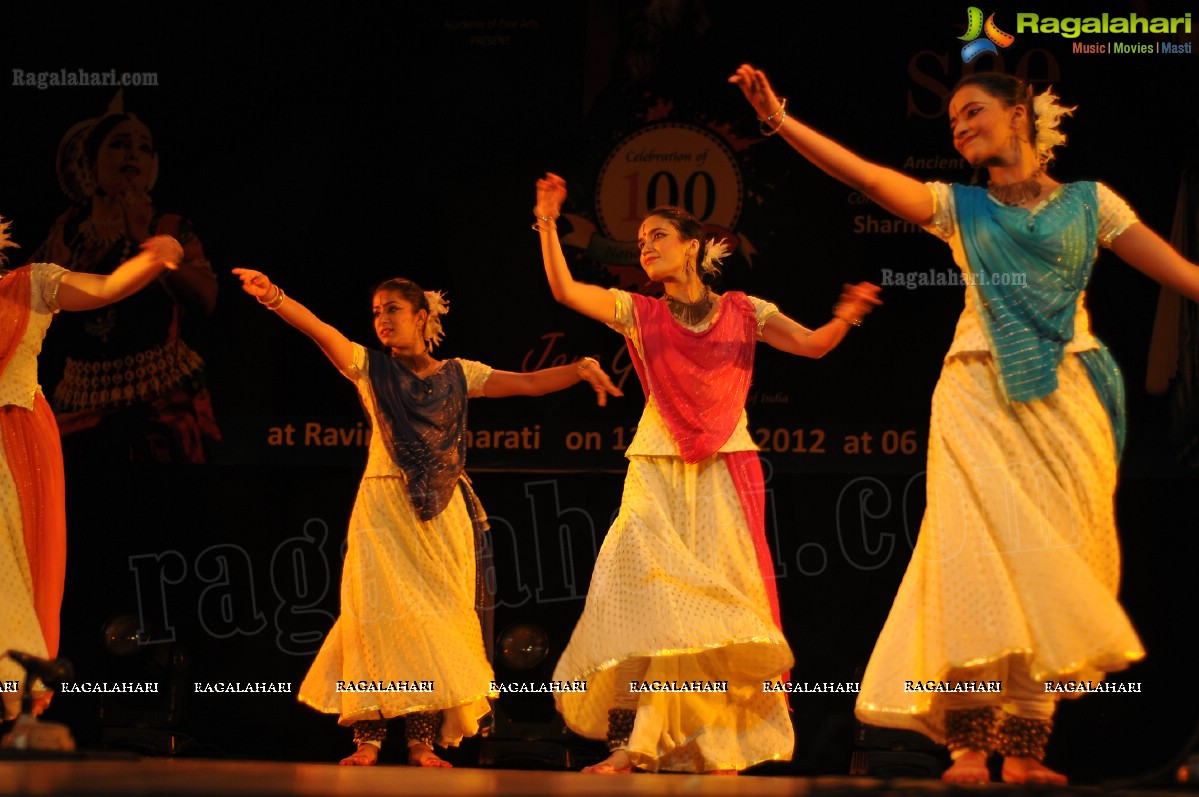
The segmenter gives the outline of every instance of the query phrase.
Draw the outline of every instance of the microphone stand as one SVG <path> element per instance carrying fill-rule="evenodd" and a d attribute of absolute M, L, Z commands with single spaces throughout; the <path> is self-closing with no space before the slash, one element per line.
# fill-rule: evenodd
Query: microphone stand
<path fill-rule="evenodd" d="M 76 745 L 68 727 L 64 724 L 40 721 L 34 713 L 34 702 L 32 690 L 32 680 L 26 667 L 21 704 L 21 712 L 15 721 L 13 728 L 0 741 L 0 748 L 7 750 L 38 752 L 59 752 L 70 753 L 75 751 Z"/>

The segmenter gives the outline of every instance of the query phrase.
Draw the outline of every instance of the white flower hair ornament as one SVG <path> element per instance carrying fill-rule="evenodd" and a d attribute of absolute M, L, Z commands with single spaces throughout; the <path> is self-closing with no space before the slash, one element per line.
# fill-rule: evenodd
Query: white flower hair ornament
<path fill-rule="evenodd" d="M 0 265 L 4 264 L 8 260 L 3 251 L 6 248 L 19 248 L 17 244 L 10 239 L 9 232 L 10 222 L 0 217 Z"/>
<path fill-rule="evenodd" d="M 428 316 L 425 326 L 425 339 L 430 350 L 440 342 L 444 336 L 441 319 L 449 310 L 449 305 L 441 291 L 423 291 L 429 307 Z"/>
<path fill-rule="evenodd" d="M 703 259 L 700 265 L 701 271 L 706 274 L 718 273 L 722 262 L 731 252 L 725 239 L 718 241 L 711 237 L 707 242 Z"/>
<path fill-rule="evenodd" d="M 1072 115 L 1078 106 L 1065 107 L 1059 103 L 1059 98 L 1050 86 L 1042 93 L 1033 97 L 1032 103 L 1035 119 L 1035 137 L 1034 146 L 1040 165 L 1045 166 L 1054 159 L 1053 149 L 1057 146 L 1066 144 L 1066 136 L 1057 129 L 1063 116 Z"/>

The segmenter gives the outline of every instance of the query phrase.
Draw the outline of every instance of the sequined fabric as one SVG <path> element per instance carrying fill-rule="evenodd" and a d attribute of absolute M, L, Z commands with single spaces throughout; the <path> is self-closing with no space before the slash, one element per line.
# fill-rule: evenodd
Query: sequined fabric
<path fill-rule="evenodd" d="M 382 352 L 371 349 L 368 353 L 374 416 L 380 422 L 372 428 L 385 444 L 391 456 L 406 476 L 410 497 L 422 520 L 430 519 L 440 512 L 451 498 L 465 467 L 467 402 L 464 375 L 461 365 L 450 359 L 435 373 L 422 380 Z"/>
<path fill-rule="evenodd" d="M 946 241 L 968 280 L 965 307 L 933 395 L 929 442 L 926 509 L 913 555 L 863 677 L 855 713 L 864 723 L 918 731 L 941 743 L 946 739 L 946 711 L 965 706 L 953 693 L 904 689 L 907 682 L 950 681 L 1020 681 L 1099 680 L 1146 655 L 1119 601 L 1120 554 L 1114 511 L 1120 429 L 1109 412 L 1116 386 L 1103 384 L 1115 363 L 1093 363 L 1105 352 L 1091 334 L 1083 297 L 1092 257 L 1138 220 L 1126 203 L 1101 183 L 1056 191 L 1034 210 L 994 207 L 1006 217 L 998 229 L 982 231 L 983 242 L 967 243 L 981 225 L 958 223 L 957 188 L 933 182 L 934 218 L 926 229 Z M 1019 297 L 1014 313 L 994 312 L 977 284 L 969 251 L 995 244 L 997 235 L 1010 248 L 1028 244 L 1026 255 L 1048 258 L 1033 270 L 1052 273 L 1030 291 L 1044 294 L 1047 285 L 1062 284 L 1061 301 L 1048 305 L 1055 316 L 1034 329 L 1056 331 L 1053 374 L 1047 379 L 1033 347 L 1028 350 L 1036 384 L 1057 386 L 1043 397 L 1012 402 L 990 351 L 998 317 L 1000 338 L 1020 339 L 1004 330 L 1023 313 L 1032 311 L 1045 296 Z M 1028 700 L 1027 712 L 1052 714 L 1052 704 L 1043 708 Z M 1055 243 L 1052 229 L 1070 230 Z M 1010 294 L 1026 290 L 1009 279 Z"/>
<path fill-rule="evenodd" d="M 341 611 L 300 688 L 299 700 L 321 712 L 336 714 L 344 726 L 364 719 L 387 719 L 416 712 L 440 711 L 443 715 L 437 743 L 449 747 L 478 732 L 480 719 L 490 711 L 491 683 L 495 677 L 487 657 L 477 609 L 476 536 L 466 492 L 454 488 L 443 510 L 427 521 L 420 517 L 410 498 L 404 472 L 393 460 L 382 435 L 371 434 L 366 470 L 351 514 L 341 584 Z M 374 428 L 379 425 L 365 350 L 356 345 L 354 363 L 345 373 L 357 386 Z M 457 397 L 464 406 L 467 395 L 480 396 L 491 369 L 476 362 L 453 361 L 465 378 L 452 379 L 466 393 Z M 338 681 L 371 684 L 405 683 L 406 689 L 338 689 Z M 433 685 L 431 689 L 412 687 L 423 680 Z"/>
<path fill-rule="evenodd" d="M 685 462 L 675 441 L 645 442 L 643 433 L 674 429 L 670 422 L 644 423 L 660 407 L 653 387 L 631 451 L 620 512 L 604 538 L 581 617 L 555 669 L 554 680 L 587 680 L 587 692 L 555 694 L 556 703 L 570 729 L 588 738 L 607 740 L 610 708 L 627 706 L 630 695 L 624 661 L 644 659 L 646 681 L 727 681 L 727 691 L 681 693 L 643 692 L 635 694 L 636 716 L 626 749 L 639 769 L 699 772 L 718 769 L 742 769 L 767 760 L 789 760 L 795 740 L 784 694 L 763 692 L 762 681 L 779 678 L 793 663 L 793 656 L 776 623 L 744 506 L 725 457 L 730 449 L 756 453 L 744 425 L 743 402 L 722 408 L 735 425 L 723 438 L 702 443 L 711 454 L 695 462 Z M 728 333 L 727 348 L 715 347 L 679 367 L 702 381 L 705 373 L 694 365 L 715 351 L 731 362 L 741 361 L 732 349 L 751 352 L 764 314 L 749 313 Z M 613 328 L 629 337 L 640 358 L 650 362 L 657 354 L 650 344 L 661 337 L 641 335 L 646 325 L 618 318 Z M 696 431 L 691 444 L 696 452 L 705 434 L 685 412 L 679 414 Z M 693 389 L 678 379 L 678 390 L 690 396 L 712 395 L 708 389 Z M 702 330 L 684 330 L 703 346 Z M 729 400 L 717 384 L 718 401 Z"/>
<path fill-rule="evenodd" d="M 977 279 L 982 319 L 1006 396 L 1017 402 L 1043 397 L 1056 388 L 1056 368 L 1062 356 L 1063 346 L 1072 336 L 1077 298 L 1087 284 L 1097 251 L 1098 207 L 1095 183 L 1071 183 L 1058 187 L 1052 200 L 1034 214 L 1024 208 L 1003 206 L 991 200 L 984 188 L 958 185 L 954 187 L 955 208 L 968 262 Z M 1024 284 L 1012 284 L 1014 275 L 1022 278 Z"/>
<path fill-rule="evenodd" d="M 927 506 L 911 560 L 864 674 L 856 707 L 857 717 L 868 724 L 914 730 L 942 743 L 945 739 L 945 710 L 954 707 L 952 694 L 905 690 L 905 681 L 1006 681 L 1012 659 L 1027 660 L 1033 681 L 1100 679 L 1144 657 L 1143 647 L 1118 599 L 1120 560 L 1113 499 L 1118 474 L 1111 426 L 1085 367 L 1077 355 L 1066 356 L 1057 371 L 1058 388 L 1042 400 L 1006 403 L 989 355 L 964 353 L 947 360 L 933 395 L 927 471 Z"/>
<path fill-rule="evenodd" d="M 632 293 L 638 337 L 645 351 L 654 352 L 653 356 L 644 358 L 631 346 L 630 355 L 647 394 L 652 395 L 684 461 L 695 462 L 716 452 L 733 433 L 745 405 L 751 379 L 756 329 L 753 307 L 742 293 L 729 293 L 720 297 L 716 317 L 707 328 L 697 332 L 674 321 L 665 302 Z"/>

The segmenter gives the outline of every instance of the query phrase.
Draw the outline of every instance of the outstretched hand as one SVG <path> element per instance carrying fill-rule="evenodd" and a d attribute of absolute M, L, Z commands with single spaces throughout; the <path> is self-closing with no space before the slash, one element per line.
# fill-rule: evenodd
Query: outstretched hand
<path fill-rule="evenodd" d="M 746 98 L 754 108 L 760 121 L 766 119 L 779 110 L 781 102 L 772 88 L 763 71 L 748 64 L 742 64 L 727 81 L 739 86 Z"/>
<path fill-rule="evenodd" d="M 567 196 L 565 179 L 548 171 L 544 177 L 537 180 L 536 185 L 536 203 L 534 209 L 534 214 L 539 217 L 555 219 L 560 215 L 561 208 Z"/>
<path fill-rule="evenodd" d="M 155 259 L 162 263 L 165 268 L 171 270 L 177 270 L 184 256 L 183 248 L 174 237 L 167 235 L 157 235 L 146 239 L 140 245 L 141 250 L 152 254 Z"/>
<path fill-rule="evenodd" d="M 623 393 L 613 382 L 609 376 L 595 360 L 588 358 L 584 366 L 579 369 L 580 376 L 592 386 L 596 393 L 598 406 L 606 406 L 609 395 L 616 397 L 622 397 Z"/>
<path fill-rule="evenodd" d="M 861 282 L 855 285 L 845 284 L 837 306 L 836 315 L 852 323 L 855 321 L 859 322 L 877 306 L 883 304 L 879 296 L 881 288 L 873 283 Z"/>
<path fill-rule="evenodd" d="M 231 271 L 241 279 L 243 291 L 261 301 L 271 291 L 272 283 L 266 275 L 256 270 L 241 268 L 235 268 Z"/>

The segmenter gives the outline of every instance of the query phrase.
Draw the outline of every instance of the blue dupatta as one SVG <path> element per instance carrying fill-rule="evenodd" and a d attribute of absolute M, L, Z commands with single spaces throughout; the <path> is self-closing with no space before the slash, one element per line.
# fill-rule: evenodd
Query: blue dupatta
<path fill-rule="evenodd" d="M 440 514 L 450 502 L 456 489 L 461 488 L 474 533 L 476 566 L 475 579 L 476 605 L 488 659 L 493 658 L 494 622 L 494 554 L 487 533 L 487 518 L 465 472 L 467 400 L 466 376 L 458 360 L 447 360 L 439 371 L 421 380 L 382 351 L 367 349 L 368 373 L 377 416 L 383 428 L 372 430 L 379 434 L 394 462 L 405 474 L 409 496 L 421 520 L 428 521 Z"/>
<path fill-rule="evenodd" d="M 978 287 L 980 317 L 998 372 L 1001 388 L 1009 401 L 1029 402 L 1047 396 L 1058 388 L 1057 369 L 1073 336 L 1077 301 L 1088 282 L 1097 256 L 1098 200 L 1096 184 L 1092 182 L 1064 183 L 1037 212 L 997 204 L 982 187 L 952 186 L 957 219 L 973 283 Z M 1126 433 L 1124 384 L 1120 371 L 1107 348 L 1100 343 L 1098 349 L 1079 353 L 1111 421 L 1118 459 L 1122 453 Z"/>

